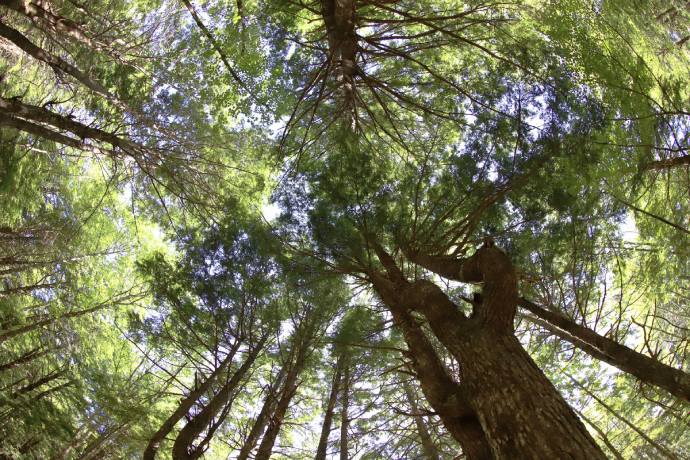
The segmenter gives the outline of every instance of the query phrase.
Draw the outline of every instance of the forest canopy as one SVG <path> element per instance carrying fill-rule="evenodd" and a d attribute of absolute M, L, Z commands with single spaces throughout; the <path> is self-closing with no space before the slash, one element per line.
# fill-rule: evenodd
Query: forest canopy
<path fill-rule="evenodd" d="M 0 0 L 0 459 L 372 459 L 690 459 L 690 4 L 687 0 Z"/>

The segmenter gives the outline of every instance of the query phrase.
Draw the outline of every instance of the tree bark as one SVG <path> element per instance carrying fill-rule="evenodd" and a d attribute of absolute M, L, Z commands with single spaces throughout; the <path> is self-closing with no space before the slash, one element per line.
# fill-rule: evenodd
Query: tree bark
<path fill-rule="evenodd" d="M 102 47 L 98 45 L 74 22 L 64 17 L 54 14 L 50 11 L 42 7 L 41 5 L 29 0 L 6 0 L 1 3 L 7 7 L 16 11 L 26 16 L 32 20 L 41 20 L 48 24 L 54 32 L 67 36 L 87 46 L 95 51 L 99 51 Z"/>
<path fill-rule="evenodd" d="M 231 363 L 240 345 L 239 339 L 233 346 L 227 356 L 213 372 L 196 388 L 189 392 L 189 394 L 180 401 L 180 403 L 173 413 L 169 416 L 149 440 L 143 454 L 143 460 L 153 460 L 161 443 L 178 422 L 186 415 L 201 396 L 208 391 L 217 378 Z"/>
<path fill-rule="evenodd" d="M 17 117 L 35 122 L 48 124 L 54 127 L 71 133 L 81 139 L 93 139 L 102 142 L 108 143 L 131 155 L 135 151 L 144 151 L 144 148 L 133 143 L 116 135 L 97 128 L 93 128 L 82 123 L 75 121 L 70 118 L 48 110 L 46 108 L 23 103 L 15 99 L 9 99 L 0 97 L 0 114 L 5 115 L 8 119 Z M 70 138 L 58 140 L 51 137 L 49 140 L 54 140 L 61 143 L 75 147 L 81 145 L 80 141 Z M 34 125 L 46 131 L 48 130 L 38 125 Z M 43 131 L 39 130 L 32 134 L 39 134 Z M 53 133 L 59 136 L 67 137 L 58 133 Z M 21 126 L 17 128 L 24 130 Z"/>
<path fill-rule="evenodd" d="M 299 344 L 295 354 L 295 358 L 286 374 L 285 381 L 274 411 L 269 421 L 268 425 L 255 456 L 255 460 L 269 460 L 275 443 L 291 401 L 295 394 L 300 383 L 298 377 L 304 366 L 308 350 L 306 349 L 309 345 L 309 339 L 303 341 Z"/>
<path fill-rule="evenodd" d="M 350 423 L 349 414 L 350 380 L 351 380 L 349 360 L 346 355 L 343 359 L 343 369 L 341 401 L 341 414 L 340 437 L 340 460 L 349 460 L 349 448 L 348 441 L 349 421 Z"/>
<path fill-rule="evenodd" d="M 520 299 L 520 305 L 544 321 L 541 325 L 551 332 L 592 356 L 636 377 L 642 382 L 662 388 L 677 397 L 690 403 L 690 375 L 680 370 L 660 362 L 652 358 L 627 347 L 588 328 L 582 326 L 561 314 L 551 311 L 525 299 Z"/>
<path fill-rule="evenodd" d="M 252 428 L 239 453 L 237 460 L 247 460 L 251 452 L 254 448 L 258 440 L 264 431 L 269 420 L 275 410 L 278 401 L 276 394 L 282 386 L 285 375 L 285 368 L 281 368 L 273 384 L 268 388 L 266 397 L 261 410 L 253 424 Z"/>
<path fill-rule="evenodd" d="M 43 62 L 59 73 L 64 73 L 70 75 L 78 81 L 88 88 L 112 101 L 117 101 L 117 98 L 111 94 L 99 83 L 93 80 L 79 69 L 60 58 L 46 51 L 32 43 L 28 38 L 18 31 L 0 22 L 0 35 L 13 43 L 29 55 L 38 60 Z"/>
<path fill-rule="evenodd" d="M 378 245 L 374 246 L 377 256 L 386 269 L 393 290 L 399 292 L 405 307 L 419 311 L 428 321 L 435 335 L 461 365 L 461 388 L 475 412 L 485 433 L 493 454 L 496 459 L 541 458 L 604 459 L 605 456 L 579 419 L 552 384 L 534 363 L 513 334 L 513 323 L 517 302 L 517 278 L 509 258 L 489 242 L 463 263 L 460 275 L 464 282 L 483 282 L 482 303 L 475 306 L 472 316 L 468 319 L 438 286 L 424 279 L 412 283 L 408 282 L 391 256 Z"/>
<path fill-rule="evenodd" d="M 194 460 L 203 454 L 203 450 L 199 448 L 193 448 L 192 444 L 202 431 L 210 425 L 213 418 L 222 411 L 226 409 L 226 405 L 231 404 L 231 399 L 234 391 L 251 367 L 262 349 L 267 337 L 264 338 L 250 350 L 244 362 L 240 367 L 225 384 L 213 397 L 204 408 L 185 425 L 178 435 L 173 445 L 172 454 L 174 460 Z"/>
<path fill-rule="evenodd" d="M 421 441 L 425 457 L 428 460 L 439 460 L 440 458 L 438 451 L 429 433 L 428 429 L 416 403 L 416 398 L 413 390 L 408 382 L 403 382 L 403 385 L 406 397 L 413 416 L 419 437 Z"/>
<path fill-rule="evenodd" d="M 318 445 L 315 457 L 315 460 L 325 460 L 327 451 L 329 434 L 330 434 L 332 425 L 337 398 L 341 381 L 342 368 L 343 362 L 343 358 L 341 355 L 337 360 L 332 380 L 330 392 L 327 404 Z"/>
<path fill-rule="evenodd" d="M 646 164 L 644 168 L 647 170 L 662 170 L 671 169 L 683 166 L 690 166 L 690 155 L 684 155 L 678 157 L 655 161 Z"/>
<path fill-rule="evenodd" d="M 520 306 L 528 310 L 546 323 L 540 324 L 553 333 L 594 357 L 638 378 L 642 382 L 662 388 L 686 402 L 690 401 L 690 375 L 680 370 L 662 363 L 578 324 L 565 316 L 549 310 L 521 297 L 518 302 Z M 463 277 L 463 266 L 466 261 L 448 256 L 432 256 L 416 253 L 405 252 L 408 258 L 419 265 L 444 277 L 459 281 L 467 281 Z"/>
<path fill-rule="evenodd" d="M 395 326 L 401 330 L 409 351 L 408 356 L 426 399 L 441 419 L 446 429 L 460 445 L 468 460 L 492 460 L 493 456 L 484 432 L 474 411 L 465 397 L 460 387 L 450 376 L 417 321 L 408 310 L 403 307 L 398 293 L 377 273 L 371 273 L 370 276 L 376 290 L 392 313 Z"/>

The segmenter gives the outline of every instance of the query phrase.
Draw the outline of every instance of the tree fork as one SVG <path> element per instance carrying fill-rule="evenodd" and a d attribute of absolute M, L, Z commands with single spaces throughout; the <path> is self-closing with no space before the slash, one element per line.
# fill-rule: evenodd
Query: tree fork
<path fill-rule="evenodd" d="M 495 459 L 540 458 L 605 459 L 604 454 L 576 415 L 556 389 L 532 360 L 512 333 L 512 324 L 517 302 L 517 282 L 512 265 L 506 255 L 491 244 L 486 244 L 464 263 L 461 274 L 465 282 L 484 282 L 482 309 L 467 319 L 441 290 L 430 282 L 420 284 L 407 281 L 391 256 L 379 245 L 375 245 L 377 255 L 388 272 L 390 288 L 399 292 L 406 308 L 419 310 L 428 321 L 434 334 L 462 366 L 461 387 L 471 406 L 476 412 Z"/>

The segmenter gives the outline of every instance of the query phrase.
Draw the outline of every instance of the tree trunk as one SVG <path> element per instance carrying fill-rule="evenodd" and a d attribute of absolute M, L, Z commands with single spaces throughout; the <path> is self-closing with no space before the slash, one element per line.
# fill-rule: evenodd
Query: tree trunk
<path fill-rule="evenodd" d="M 588 328 L 582 326 L 562 315 L 546 309 L 525 299 L 520 299 L 520 305 L 547 323 L 539 323 L 546 329 L 592 356 L 636 377 L 642 382 L 662 388 L 681 399 L 690 402 L 690 375 L 680 370 L 665 364 L 625 346 L 616 341 L 600 335 Z"/>
<path fill-rule="evenodd" d="M 331 430 L 335 407 L 339 390 L 341 378 L 343 358 L 342 356 L 337 359 L 326 409 L 319 442 L 314 460 L 325 460 L 326 456 L 329 436 Z"/>
<path fill-rule="evenodd" d="M 416 375 L 426 399 L 439 416 L 447 430 L 460 445 L 464 454 L 468 460 L 493 460 L 489 444 L 477 417 L 458 384 L 450 376 L 417 321 L 408 310 L 403 307 L 397 292 L 393 290 L 375 273 L 370 274 L 375 288 L 392 313 L 395 326 L 401 330 L 409 351 L 408 352 L 412 367 Z"/>
<path fill-rule="evenodd" d="M 67 36 L 85 45 L 95 51 L 99 51 L 102 47 L 93 42 L 83 30 L 74 22 L 64 17 L 54 14 L 50 11 L 42 7 L 41 4 L 26 0 L 7 0 L 2 2 L 3 5 L 24 15 L 31 19 L 32 21 L 41 20 L 48 24 L 53 31 L 65 36 Z"/>
<path fill-rule="evenodd" d="M 173 445 L 172 454 L 174 460 L 194 460 L 204 453 L 201 449 L 192 447 L 192 444 L 202 431 L 210 425 L 214 417 L 226 408 L 225 406 L 231 403 L 231 399 L 234 391 L 252 366 L 259 353 L 263 348 L 266 339 L 265 337 L 250 350 L 244 362 L 220 390 L 213 397 L 204 408 L 185 425 L 178 435 Z"/>
<path fill-rule="evenodd" d="M 686 155 L 678 157 L 655 161 L 646 164 L 644 168 L 647 170 L 663 170 L 675 168 L 683 166 L 690 166 L 690 155 Z M 686 36 L 685 40 L 689 39 Z"/>
<path fill-rule="evenodd" d="M 274 382 L 269 388 L 261 410 L 253 424 L 252 428 L 239 453 L 237 460 L 247 460 L 251 452 L 254 448 L 261 435 L 264 431 L 269 420 L 275 410 L 278 400 L 276 396 L 278 389 L 282 387 L 286 369 L 282 367 Z"/>
<path fill-rule="evenodd" d="M 340 460 L 349 460 L 348 432 L 349 430 L 349 414 L 350 378 L 350 363 L 346 356 L 344 357 L 343 370 L 341 404 L 341 414 L 340 437 Z"/>
<path fill-rule="evenodd" d="M 18 31 L 0 22 L 0 35 L 13 43 L 29 55 L 36 59 L 45 63 L 58 73 L 64 73 L 70 75 L 86 87 L 112 101 L 118 100 L 112 95 L 99 83 L 93 80 L 87 75 L 74 66 L 60 58 L 46 51 L 32 43 L 28 38 Z"/>
<path fill-rule="evenodd" d="M 219 375 L 231 364 L 234 357 L 240 344 L 239 339 L 233 346 L 227 356 L 213 372 L 200 384 L 198 388 L 193 389 L 189 394 L 180 401 L 180 403 L 173 413 L 169 416 L 157 431 L 151 437 L 143 454 L 143 460 L 154 460 L 157 451 L 161 443 L 178 422 L 185 416 L 200 397 L 207 392 Z"/>
<path fill-rule="evenodd" d="M 262 439 L 256 454 L 255 460 L 269 460 L 275 443 L 291 401 L 297 391 L 299 384 L 298 377 L 304 365 L 304 361 L 306 357 L 307 350 L 305 349 L 307 345 L 302 343 L 295 359 L 287 373 L 281 394 L 274 411 L 269 421 L 267 429 Z"/>
<path fill-rule="evenodd" d="M 0 372 L 11 369 L 31 361 L 47 354 L 54 350 L 51 349 L 38 347 L 20 356 L 9 362 L 0 365 Z"/>
<path fill-rule="evenodd" d="M 69 369 L 62 369 L 64 370 L 54 371 L 47 375 L 25 386 L 20 388 L 14 392 L 10 397 L 15 398 L 21 395 L 32 391 L 50 382 L 59 378 L 67 373 Z"/>
<path fill-rule="evenodd" d="M 375 247 L 379 259 L 386 269 L 391 284 L 390 289 L 398 293 L 407 308 L 418 310 L 424 315 L 438 339 L 460 363 L 461 369 L 460 381 L 463 392 L 478 417 L 495 459 L 566 458 L 588 460 L 606 458 L 583 424 L 547 378 L 534 363 L 513 334 L 513 323 L 517 302 L 517 278 L 509 258 L 489 242 L 463 263 L 460 276 L 464 282 L 483 282 L 482 302 L 476 305 L 471 318 L 466 317 L 438 286 L 426 280 L 408 282 L 391 256 L 379 246 Z"/>
<path fill-rule="evenodd" d="M 440 458 L 439 454 L 435 445 L 433 442 L 423 418 L 419 411 L 413 389 L 408 382 L 403 382 L 403 385 L 407 400 L 413 415 L 418 434 L 420 438 L 425 456 L 426 460 L 439 460 Z"/>
<path fill-rule="evenodd" d="M 675 396 L 686 401 L 690 401 L 690 375 L 680 370 L 662 363 L 582 326 L 562 315 L 546 309 L 521 297 L 518 304 L 528 310 L 546 323 L 539 323 L 553 333 L 594 357 L 638 378 L 642 382 L 665 389 Z M 431 256 L 416 252 L 407 251 L 406 255 L 414 262 L 427 269 L 449 279 L 460 281 L 466 281 L 463 275 L 463 266 L 466 261 L 449 256 Z"/>

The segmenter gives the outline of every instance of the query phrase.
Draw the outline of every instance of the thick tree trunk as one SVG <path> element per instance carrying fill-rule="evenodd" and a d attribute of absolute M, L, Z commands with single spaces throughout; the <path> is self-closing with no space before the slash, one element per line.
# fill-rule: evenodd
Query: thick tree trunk
<path fill-rule="evenodd" d="M 258 440 L 264 431 L 269 420 L 275 410 L 278 400 L 276 394 L 282 386 L 285 375 L 285 368 L 282 367 L 274 382 L 267 390 L 267 394 L 261 410 L 253 424 L 252 428 L 239 453 L 237 460 L 247 460 L 251 452 L 254 448 Z"/>
<path fill-rule="evenodd" d="M 321 0 L 321 12 L 326 28 L 331 63 L 328 68 L 333 69 L 341 91 L 343 100 L 342 112 L 349 118 L 350 124 L 353 128 L 356 121 L 356 88 L 354 78 L 357 71 L 357 61 L 358 41 L 355 28 L 356 24 L 356 0 Z"/>
<path fill-rule="evenodd" d="M 686 401 L 690 401 L 690 375 L 680 370 L 662 363 L 650 357 L 629 348 L 613 340 L 603 336 L 581 325 L 558 313 L 551 311 L 525 299 L 519 299 L 519 305 L 531 312 L 546 323 L 542 323 L 543 327 L 594 357 L 638 378 L 642 382 L 665 389 L 675 396 Z M 463 272 L 463 267 L 466 261 L 449 256 L 431 256 L 419 253 L 406 252 L 408 258 L 419 265 L 444 277 L 459 281 L 466 281 Z"/>
<path fill-rule="evenodd" d="M 531 359 L 514 336 L 499 334 L 484 330 L 466 338 L 452 348 L 461 360 L 463 371 L 462 386 L 466 391 L 471 404 L 475 409 L 496 458 L 504 459 L 521 458 L 547 458 L 604 459 L 604 456 L 581 422 L 557 391 Z"/>
<path fill-rule="evenodd" d="M 520 299 L 520 305 L 547 323 L 539 323 L 545 328 L 559 337 L 569 342 L 590 355 L 636 377 L 642 382 L 662 388 L 679 398 L 690 403 L 690 376 L 681 370 L 662 363 L 652 358 L 627 347 L 616 341 L 600 335 L 588 328 L 582 326 L 560 314 L 546 309 L 525 299 Z"/>
<path fill-rule="evenodd" d="M 372 272 L 371 277 L 375 287 L 382 299 L 389 307 L 396 325 L 402 332 L 409 350 L 408 354 L 413 368 L 425 396 L 430 405 L 438 414 L 447 430 L 461 446 L 463 453 L 468 460 L 489 460 L 493 458 L 489 444 L 477 417 L 462 392 L 461 388 L 449 375 L 417 321 L 403 305 L 397 292 L 391 289 L 378 274 Z"/>
<path fill-rule="evenodd" d="M 342 368 L 343 362 L 343 358 L 342 356 L 337 359 L 332 381 L 330 392 L 324 416 L 320 438 L 315 457 L 315 460 L 325 460 L 327 451 L 328 440 L 332 425 L 337 398 L 341 381 Z"/>
<path fill-rule="evenodd" d="M 186 415 L 201 396 L 208 391 L 219 375 L 226 370 L 231 363 L 239 347 L 240 343 L 238 340 L 233 346 L 227 356 L 213 372 L 196 388 L 189 392 L 189 394 L 180 401 L 180 403 L 173 413 L 169 416 L 157 431 L 151 437 L 143 454 L 143 460 L 153 460 L 161 443 L 179 421 Z"/>
<path fill-rule="evenodd" d="M 418 434 L 421 441 L 425 457 L 428 460 L 439 460 L 440 457 L 435 444 L 434 444 L 425 422 L 419 410 L 414 392 L 408 381 L 403 383 L 404 390 L 411 412 L 415 415 L 413 415 Z"/>
<path fill-rule="evenodd" d="M 521 459 L 566 458 L 587 460 L 606 458 L 576 415 L 542 372 L 534 363 L 513 334 L 513 320 L 518 298 L 515 271 L 506 255 L 489 243 L 464 262 L 461 272 L 463 282 L 483 282 L 482 303 L 476 305 L 471 318 L 466 318 L 437 285 L 425 280 L 409 283 L 390 256 L 379 246 L 375 247 L 379 259 L 387 270 L 392 290 L 398 292 L 406 307 L 420 311 L 428 321 L 435 335 L 461 365 L 461 389 L 479 419 L 495 459 Z"/>
<path fill-rule="evenodd" d="M 350 418 L 349 420 L 349 405 L 351 376 L 350 373 L 350 363 L 348 358 L 344 356 L 343 369 L 341 403 L 341 414 L 340 437 L 340 460 L 349 460 L 349 454 L 348 435 Z"/>
<path fill-rule="evenodd" d="M 178 435 L 173 445 L 172 454 L 174 460 L 194 460 L 204 453 L 201 449 L 192 447 L 193 443 L 202 431 L 210 425 L 214 417 L 226 409 L 226 405 L 231 404 L 230 402 L 235 390 L 249 370 L 262 349 L 265 342 L 265 338 L 261 338 L 263 339 L 250 350 L 243 364 L 236 370 L 232 376 L 213 397 L 204 408 L 185 425 Z"/>

